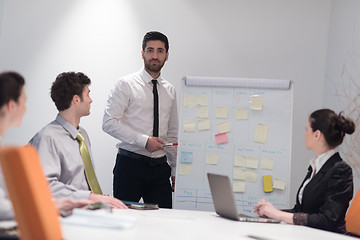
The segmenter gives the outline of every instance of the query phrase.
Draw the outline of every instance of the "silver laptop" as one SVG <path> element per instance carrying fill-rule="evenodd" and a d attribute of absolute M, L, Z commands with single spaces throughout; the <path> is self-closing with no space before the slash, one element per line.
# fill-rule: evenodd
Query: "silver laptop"
<path fill-rule="evenodd" d="M 270 223 L 280 223 L 280 221 L 272 219 L 252 216 L 247 215 L 240 213 L 238 213 L 230 180 L 228 176 L 215 174 L 211 173 L 207 173 L 209 184 L 214 206 L 216 213 L 222 217 L 234 220 L 241 221 L 251 222 Z"/>

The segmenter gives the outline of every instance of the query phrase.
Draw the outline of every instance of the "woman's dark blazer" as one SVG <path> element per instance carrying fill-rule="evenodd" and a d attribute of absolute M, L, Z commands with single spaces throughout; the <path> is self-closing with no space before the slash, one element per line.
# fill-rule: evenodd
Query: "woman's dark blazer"
<path fill-rule="evenodd" d="M 298 201 L 299 190 L 297 194 L 297 201 L 295 207 L 290 211 L 294 213 L 294 223 L 334 232 L 342 233 L 346 233 L 345 222 L 345 215 L 349 205 L 349 201 L 353 198 L 353 177 L 351 167 L 341 159 L 339 153 L 336 153 L 332 156 L 331 156 L 304 189 L 302 199 L 302 204 Z M 312 172 L 311 165 L 307 174 L 299 189 L 300 190 L 304 183 L 310 176 Z"/>

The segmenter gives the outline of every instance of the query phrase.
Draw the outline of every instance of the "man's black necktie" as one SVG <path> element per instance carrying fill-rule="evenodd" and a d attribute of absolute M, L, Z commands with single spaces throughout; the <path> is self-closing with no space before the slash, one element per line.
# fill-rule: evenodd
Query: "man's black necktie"
<path fill-rule="evenodd" d="M 158 97 L 157 84 L 157 80 L 153 79 L 152 81 L 153 85 L 154 104 L 154 113 L 153 130 L 153 135 L 154 137 L 158 137 L 159 135 L 159 115 Z"/>

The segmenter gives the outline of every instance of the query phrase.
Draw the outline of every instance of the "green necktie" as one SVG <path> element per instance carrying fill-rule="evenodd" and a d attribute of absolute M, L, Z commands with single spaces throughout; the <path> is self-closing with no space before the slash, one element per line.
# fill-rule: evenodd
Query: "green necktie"
<path fill-rule="evenodd" d="M 92 192 L 96 194 L 102 194 L 102 192 L 96 176 L 94 170 L 89 153 L 85 142 L 83 137 L 80 132 L 79 132 L 76 138 L 79 143 L 80 152 L 81 154 L 84 166 L 86 178 Z"/>

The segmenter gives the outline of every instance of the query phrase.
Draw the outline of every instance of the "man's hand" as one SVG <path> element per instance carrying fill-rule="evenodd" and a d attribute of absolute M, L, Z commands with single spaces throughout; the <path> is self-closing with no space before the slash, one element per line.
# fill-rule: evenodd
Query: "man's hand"
<path fill-rule="evenodd" d="M 107 204 L 114 208 L 125 209 L 127 209 L 127 207 L 123 202 L 118 199 L 111 196 L 97 194 L 91 193 L 89 197 L 89 201 L 90 200 L 94 202 L 102 202 Z"/>
<path fill-rule="evenodd" d="M 74 199 L 64 198 L 65 197 L 61 198 L 53 199 L 54 203 L 55 203 L 56 207 L 59 211 L 70 211 L 74 208 L 83 208 L 89 206 L 87 205 L 94 203 L 89 199 Z"/>
<path fill-rule="evenodd" d="M 154 152 L 159 150 L 163 150 L 165 142 L 159 138 L 158 137 L 154 137 L 150 136 L 147 141 L 145 148 L 150 152 Z"/>

